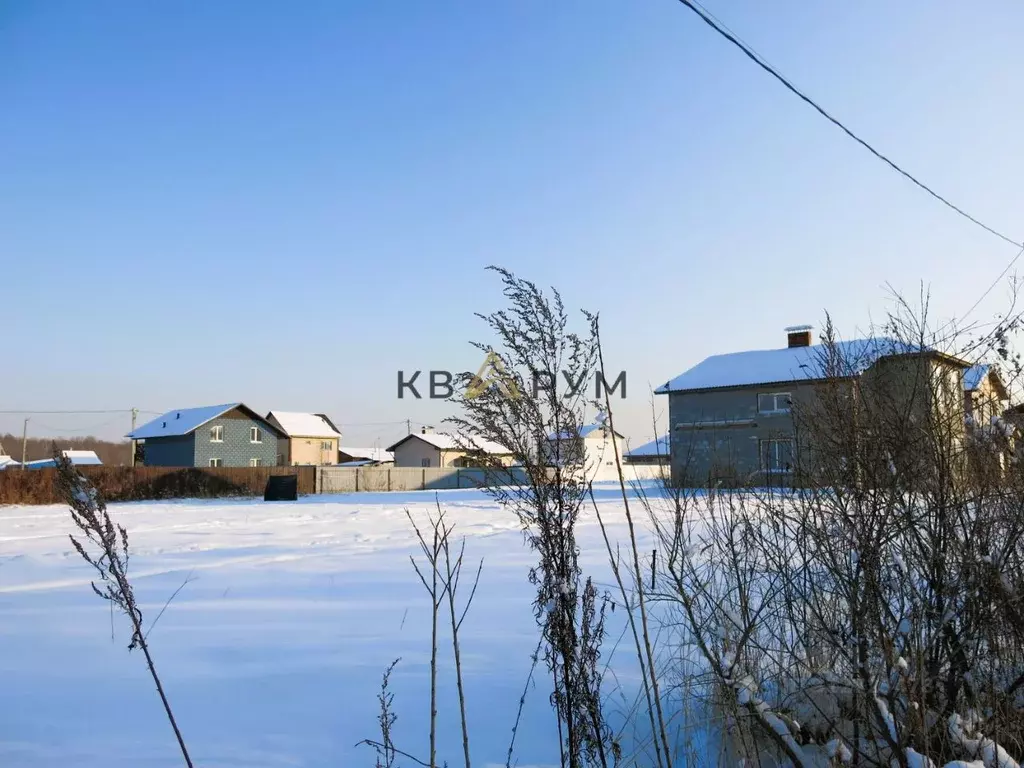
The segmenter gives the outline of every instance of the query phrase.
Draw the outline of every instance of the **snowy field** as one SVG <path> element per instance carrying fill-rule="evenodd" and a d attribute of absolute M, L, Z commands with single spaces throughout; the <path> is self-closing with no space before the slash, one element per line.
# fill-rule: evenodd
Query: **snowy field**
<path fill-rule="evenodd" d="M 395 658 L 402 657 L 391 680 L 398 720 L 394 736 L 397 747 L 426 756 L 429 664 L 429 600 L 408 559 L 417 549 L 404 509 L 420 520 L 435 509 L 435 492 L 310 496 L 293 503 L 265 503 L 260 500 L 147 502 L 110 505 L 112 517 L 128 530 L 132 551 L 130 569 L 148 626 L 184 582 L 149 637 L 161 676 L 196 764 L 205 768 L 374 765 L 375 755 L 357 741 L 379 737 L 376 721 L 381 673 Z M 66 507 L 0 507 L 0 764 L 6 768 L 53 766 L 177 766 L 182 763 L 140 653 L 127 651 L 129 624 L 90 591 L 90 572 L 67 540 L 72 525 Z M 537 639 L 527 573 L 533 561 L 513 516 L 477 490 L 443 491 L 438 496 L 459 536 L 467 536 L 467 571 L 484 558 L 480 587 L 461 635 L 474 764 L 505 765 L 511 731 Z M 528 696 L 516 744 L 519 766 L 557 763 L 557 740 L 547 698 L 550 686 L 541 674 Z M 442 639 L 439 760 L 459 764 L 462 751 L 447 634 Z M 609 583 L 606 552 L 593 512 L 588 507 L 579 530 L 584 570 Z M 619 486 L 605 483 L 596 493 L 616 536 L 627 538 Z M 627 642 L 611 656 L 619 682 L 629 688 L 632 648 Z M 609 647 L 619 640 L 617 628 L 610 631 Z"/>

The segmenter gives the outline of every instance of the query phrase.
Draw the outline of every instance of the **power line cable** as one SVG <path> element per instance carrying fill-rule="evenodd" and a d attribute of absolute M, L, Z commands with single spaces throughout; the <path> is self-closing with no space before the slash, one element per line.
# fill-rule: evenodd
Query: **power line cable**
<path fill-rule="evenodd" d="M 63 415 L 94 414 L 130 414 L 133 409 L 119 409 L 115 410 L 0 410 L 0 414 L 7 415 L 54 415 L 58 414 Z M 147 413 L 156 413 L 151 411 L 139 411 Z"/>
<path fill-rule="evenodd" d="M 964 315 L 960 320 L 965 320 L 980 304 L 1013 267 L 1024 253 L 1024 245 L 1021 248 L 1000 274 L 995 279 L 983 293 L 979 298 Z"/>
<path fill-rule="evenodd" d="M 118 419 L 110 419 L 101 423 L 82 428 L 77 428 L 57 427 L 37 421 L 32 422 L 36 428 L 40 427 L 46 430 L 57 433 L 66 434 L 87 434 L 108 426 L 119 421 Z"/>
<path fill-rule="evenodd" d="M 785 86 L 790 91 L 880 160 L 934 198 L 960 215 L 991 234 L 1019 248 L 1024 249 L 1024 244 L 1009 237 L 979 220 L 937 192 L 876 149 L 798 88 L 777 70 L 693 0 L 678 0 L 715 31 L 738 48 L 750 59 Z"/>

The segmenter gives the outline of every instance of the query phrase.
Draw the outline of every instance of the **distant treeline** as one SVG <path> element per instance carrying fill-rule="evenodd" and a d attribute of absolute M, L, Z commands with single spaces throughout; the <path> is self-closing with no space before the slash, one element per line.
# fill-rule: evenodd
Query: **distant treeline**
<path fill-rule="evenodd" d="M 96 452 L 103 464 L 110 466 L 126 465 L 130 463 L 131 449 L 129 441 L 115 442 L 102 440 L 91 436 L 81 437 L 29 438 L 27 442 L 27 461 L 51 458 L 54 444 L 59 450 L 90 450 Z M 0 454 L 7 454 L 19 462 L 22 458 L 22 439 L 20 435 L 0 434 Z"/>

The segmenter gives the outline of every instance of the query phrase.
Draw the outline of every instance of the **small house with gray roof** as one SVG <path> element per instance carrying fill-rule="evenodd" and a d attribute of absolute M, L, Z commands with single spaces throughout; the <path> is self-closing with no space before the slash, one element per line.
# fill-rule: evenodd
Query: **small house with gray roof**
<path fill-rule="evenodd" d="M 280 429 L 243 403 L 230 403 L 219 405 L 172 410 L 143 425 L 127 435 L 129 439 L 142 442 L 143 465 L 162 467 L 252 467 L 277 465 L 280 453 L 279 442 L 286 437 Z"/>
<path fill-rule="evenodd" d="M 651 441 L 629 450 L 623 454 L 624 463 L 635 465 L 667 465 L 670 460 L 670 434 L 657 437 Z"/>
<path fill-rule="evenodd" d="M 410 434 L 388 447 L 386 451 L 392 455 L 395 467 L 465 467 L 486 466 L 498 464 L 505 466 L 512 465 L 513 455 L 509 449 L 492 441 L 478 437 L 439 433 L 424 429 L 418 434 Z"/>

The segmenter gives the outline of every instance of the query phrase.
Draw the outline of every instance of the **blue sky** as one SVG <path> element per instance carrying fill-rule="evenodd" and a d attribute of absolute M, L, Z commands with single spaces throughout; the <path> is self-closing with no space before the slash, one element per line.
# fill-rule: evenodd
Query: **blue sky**
<path fill-rule="evenodd" d="M 0 274 L 6 330 L 0 409 L 166 409 L 242 399 L 257 409 L 327 411 L 346 427 L 346 442 L 369 444 L 405 433 L 400 420 L 435 423 L 446 414 L 440 403 L 396 399 L 396 370 L 476 368 L 480 363 L 466 341 L 487 338 L 473 314 L 500 306 L 499 285 L 483 268 L 496 263 L 562 291 L 568 303 L 602 313 L 609 369 L 628 371 L 629 397 L 620 407 L 619 427 L 636 440 L 652 433 L 649 390 L 712 353 L 782 345 L 784 325 L 820 322 L 828 309 L 848 337 L 887 310 L 887 284 L 913 295 L 926 283 L 937 318 L 964 313 L 1016 251 L 956 216 L 878 162 L 798 101 L 674 0 L 607 0 L 149 3 L 68 1 L 0 4 Z M 1022 5 L 1008 0 L 976 6 L 945 0 L 827 3 L 706 0 L 707 6 L 784 73 L 880 148 L 975 215 L 1019 240 L 1023 237 Z M 127 416 L 37 416 L 32 432 L 124 434 Z M 1001 285 L 971 319 L 990 318 L 1007 296 Z M 21 417 L 0 414 L 0 431 L 21 431 Z"/>

